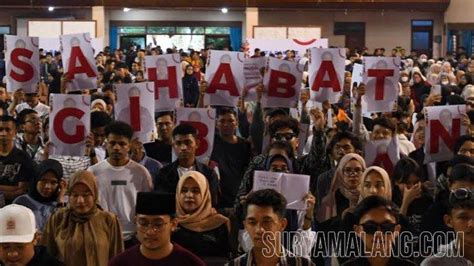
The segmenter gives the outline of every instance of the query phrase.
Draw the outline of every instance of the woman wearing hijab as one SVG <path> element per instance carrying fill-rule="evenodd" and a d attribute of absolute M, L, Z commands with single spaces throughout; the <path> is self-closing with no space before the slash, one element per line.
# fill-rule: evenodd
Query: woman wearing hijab
<path fill-rule="evenodd" d="M 194 69 L 192 65 L 187 65 L 185 69 L 185 73 L 182 79 L 184 104 L 185 107 L 196 107 L 199 97 L 199 88 L 198 81 L 194 74 Z"/>
<path fill-rule="evenodd" d="M 52 159 L 42 160 L 39 166 L 37 174 L 31 184 L 28 194 L 21 195 L 14 200 L 13 203 L 21 205 L 31 209 L 35 216 L 37 228 L 40 232 L 43 231 L 44 227 L 50 216 L 56 209 L 58 207 L 62 207 L 65 205 L 64 198 L 66 186 L 66 182 L 63 178 L 63 170 L 61 164 L 57 161 Z"/>
<path fill-rule="evenodd" d="M 358 202 L 360 196 L 360 192 L 359 188 L 360 184 L 360 178 L 366 167 L 365 160 L 360 155 L 353 153 L 349 153 L 344 156 L 339 163 L 336 169 L 335 175 L 332 182 L 329 194 L 323 198 L 320 206 L 317 211 L 316 218 L 319 223 L 324 222 L 336 217 L 340 218 L 343 212 L 348 208 L 355 206 Z"/>
<path fill-rule="evenodd" d="M 371 166 L 365 170 L 361 177 L 359 188 L 360 192 L 360 196 L 359 201 L 360 202 L 367 197 L 372 196 L 379 196 L 391 201 L 392 197 L 392 188 L 390 178 L 387 172 L 383 168 L 376 166 Z"/>
<path fill-rule="evenodd" d="M 376 166 L 371 166 L 364 171 L 360 178 L 360 182 L 358 190 L 360 191 L 360 194 L 358 202 L 359 203 L 364 199 L 370 196 L 379 196 L 391 201 L 392 195 L 392 190 L 391 181 L 387 172 L 383 168 Z M 353 230 L 353 226 L 356 222 L 353 212 L 354 212 L 356 206 L 352 206 L 344 211 L 340 224 L 333 223 L 333 228 L 338 227 L 340 231 L 348 233 Z M 348 260 L 348 257 L 337 257 L 337 261 L 341 264 Z M 342 245 L 343 249 L 347 245 Z M 334 262 L 335 257 L 333 257 Z"/>
<path fill-rule="evenodd" d="M 95 176 L 91 172 L 85 171 L 80 171 L 72 175 L 68 192 L 69 196 L 69 200 L 67 208 L 60 209 L 51 216 L 46 226 L 42 240 L 42 244 L 47 247 L 49 253 L 56 257 L 68 266 L 82 266 L 86 265 L 107 266 L 109 259 L 123 251 L 123 246 L 122 235 L 119 222 L 117 218 L 114 214 L 101 210 L 97 204 L 98 200 L 98 190 Z"/>
<path fill-rule="evenodd" d="M 229 257 L 230 247 L 229 243 L 230 223 L 228 218 L 218 213 L 212 206 L 211 197 L 208 183 L 206 177 L 199 172 L 195 171 L 189 171 L 181 177 L 177 185 L 176 200 L 176 211 L 178 222 L 178 230 L 172 234 L 172 240 L 201 257 Z"/>
<path fill-rule="evenodd" d="M 411 87 L 411 91 L 412 95 L 411 96 L 414 101 L 415 105 L 415 112 L 420 112 L 423 106 L 422 105 L 423 101 L 421 99 L 423 95 L 429 95 L 431 90 L 431 86 L 425 81 L 421 73 L 416 71 L 412 73 L 412 78 L 413 84 Z"/>

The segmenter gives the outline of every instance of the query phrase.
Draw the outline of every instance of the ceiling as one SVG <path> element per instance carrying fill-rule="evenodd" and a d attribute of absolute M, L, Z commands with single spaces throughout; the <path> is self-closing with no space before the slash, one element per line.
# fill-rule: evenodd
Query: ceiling
<path fill-rule="evenodd" d="M 299 9 L 303 8 L 309 9 L 384 9 L 430 11 L 445 11 L 449 5 L 450 0 L 400 0 L 396 1 L 392 0 L 223 0 L 131 0 L 41 0 L 0 0 L 0 7 L 9 7 L 16 8 L 20 7 L 41 8 L 49 6 L 69 8 L 70 7 L 78 7 L 105 6 L 111 8 L 120 8 L 124 7 L 137 8 L 141 7 L 154 8 L 223 8 L 221 7 L 235 8 L 256 7 L 266 9 L 280 8 Z"/>

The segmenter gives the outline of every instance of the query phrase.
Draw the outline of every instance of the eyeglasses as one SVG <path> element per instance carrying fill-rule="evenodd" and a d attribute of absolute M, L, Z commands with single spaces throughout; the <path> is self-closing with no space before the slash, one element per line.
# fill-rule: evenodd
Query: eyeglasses
<path fill-rule="evenodd" d="M 37 119 L 25 120 L 25 123 L 30 123 L 35 124 L 43 121 L 39 118 L 35 118 Z"/>
<path fill-rule="evenodd" d="M 151 228 L 153 232 L 158 232 L 163 230 L 165 225 L 171 223 L 169 222 L 161 222 L 151 223 L 147 221 L 142 220 L 138 220 L 137 225 L 138 223 L 137 229 L 142 232 L 146 232 Z"/>
<path fill-rule="evenodd" d="M 451 192 L 450 197 L 455 199 L 457 200 L 461 200 L 472 199 L 474 194 L 472 190 L 467 188 L 457 188 L 459 189 L 453 190 Z"/>
<path fill-rule="evenodd" d="M 278 141 L 283 140 L 289 141 L 292 140 L 295 136 L 295 134 L 293 133 L 277 133 L 273 136 L 273 140 L 274 139 Z"/>
<path fill-rule="evenodd" d="M 358 176 L 362 174 L 363 173 L 363 169 L 359 168 L 344 168 L 343 170 L 343 174 L 347 176 Z"/>
<path fill-rule="evenodd" d="M 373 222 L 367 222 L 363 224 L 359 224 L 363 227 L 365 233 L 368 234 L 372 235 L 379 231 L 383 233 L 392 232 L 395 230 L 396 224 L 387 222 L 381 224 Z"/>

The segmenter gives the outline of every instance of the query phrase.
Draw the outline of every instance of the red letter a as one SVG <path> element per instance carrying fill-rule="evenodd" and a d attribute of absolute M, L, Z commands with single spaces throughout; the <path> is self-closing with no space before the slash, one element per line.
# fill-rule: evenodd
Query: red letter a
<path fill-rule="evenodd" d="M 233 96 L 239 96 L 239 93 L 236 86 L 236 83 L 232 74 L 230 64 L 226 63 L 221 63 L 218 68 L 212 80 L 209 85 L 207 93 L 214 94 L 218 90 L 225 90 L 229 91 L 230 95 Z M 221 82 L 223 76 L 225 78 L 225 82 Z"/>
<path fill-rule="evenodd" d="M 333 64 L 332 61 L 325 60 L 323 61 L 322 61 L 321 65 L 318 71 L 312 87 L 311 89 L 314 91 L 319 91 L 320 87 L 327 88 L 332 88 L 334 92 L 338 92 L 341 91 L 341 87 Z M 329 80 L 323 80 L 326 74 L 328 72 Z"/>
<path fill-rule="evenodd" d="M 96 75 L 94 71 L 89 64 L 82 51 L 79 46 L 75 46 L 71 48 L 71 55 L 69 59 L 69 63 L 67 72 L 68 78 L 70 80 L 74 79 L 74 75 L 76 74 L 85 73 L 89 77 L 96 77 Z M 80 62 L 79 66 L 76 66 L 77 59 Z"/>

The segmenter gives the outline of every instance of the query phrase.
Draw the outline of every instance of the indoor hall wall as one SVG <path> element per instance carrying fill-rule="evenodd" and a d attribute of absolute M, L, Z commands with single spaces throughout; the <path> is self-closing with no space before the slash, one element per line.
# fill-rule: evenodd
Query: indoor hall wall
<path fill-rule="evenodd" d="M 138 9 L 133 9 L 127 13 L 120 9 L 106 9 L 105 16 L 106 17 L 105 26 L 106 33 L 110 31 L 110 21 L 217 21 L 238 21 L 242 23 L 242 38 L 245 39 L 245 30 L 246 26 L 245 21 L 245 11 L 235 11 L 229 10 L 228 14 L 224 14 L 219 10 L 183 10 L 185 9 L 177 10 L 168 9 L 164 10 L 154 9 L 150 10 Z M 108 35 L 105 43 L 109 43 Z"/>
<path fill-rule="evenodd" d="M 7 9 L 5 8 L 0 10 L 0 25 L 10 25 L 12 34 L 25 35 L 27 34 L 27 21 L 31 19 L 32 20 L 39 20 L 43 19 L 47 20 L 54 19 L 69 19 L 86 20 L 90 20 L 92 15 L 90 8 L 62 9 L 58 8 L 54 11 L 50 12 L 45 9 Z"/>
<path fill-rule="evenodd" d="M 474 17 L 472 14 L 474 11 L 474 1 L 472 0 L 450 0 L 450 4 L 445 14 L 445 22 L 448 23 L 474 23 Z"/>
<path fill-rule="evenodd" d="M 372 12 L 368 11 L 354 11 L 348 10 L 347 15 L 343 12 L 327 11 L 305 11 L 301 10 L 291 11 L 263 10 L 259 10 L 259 25 L 263 26 L 270 25 L 286 25 L 290 26 L 297 25 L 301 26 L 308 25 L 316 25 L 322 27 L 322 37 L 329 38 L 329 44 L 342 47 L 345 39 L 334 35 L 334 22 L 366 22 L 366 35 L 365 42 L 367 47 L 371 50 L 379 47 L 383 47 L 390 51 L 393 47 L 401 46 L 408 50 L 411 50 L 411 20 L 416 19 L 432 19 L 434 23 L 433 35 L 443 35 L 443 13 L 427 12 L 399 12 L 386 10 L 382 16 L 381 11 Z M 433 45 L 434 54 L 436 55 L 436 49 L 440 50 L 438 44 Z"/>

